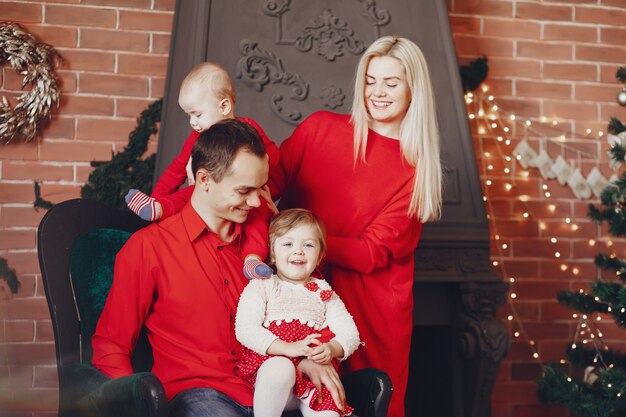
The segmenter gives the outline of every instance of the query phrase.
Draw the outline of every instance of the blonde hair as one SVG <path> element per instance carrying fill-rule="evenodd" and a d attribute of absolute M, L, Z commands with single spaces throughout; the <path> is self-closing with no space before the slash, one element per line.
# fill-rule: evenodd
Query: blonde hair
<path fill-rule="evenodd" d="M 220 100 L 226 98 L 230 100 L 234 107 L 235 101 L 235 94 L 231 78 L 226 70 L 218 64 L 211 62 L 201 62 L 193 67 L 192 69 L 183 80 L 181 84 L 181 91 L 185 88 L 189 88 L 193 84 L 197 84 L 203 89 L 209 90 Z"/>
<path fill-rule="evenodd" d="M 300 208 L 294 208 L 281 211 L 272 217 L 269 227 L 270 249 L 270 262 L 274 264 L 274 244 L 277 239 L 281 237 L 294 228 L 300 226 L 305 225 L 312 226 L 317 235 L 320 248 L 320 253 L 318 263 L 324 258 L 326 252 L 325 229 L 320 219 L 309 210 Z"/>
<path fill-rule="evenodd" d="M 412 196 L 407 216 L 416 216 L 423 222 L 439 219 L 441 215 L 442 195 L 442 171 L 440 157 L 439 133 L 437 124 L 435 103 L 428 68 L 423 54 L 416 44 L 405 38 L 394 36 L 384 36 L 372 43 L 360 59 L 356 72 L 351 121 L 354 127 L 354 162 L 365 162 L 368 132 L 368 124 L 371 118 L 367 110 L 364 95 L 367 71 L 370 60 L 374 57 L 393 57 L 400 61 L 405 71 L 406 79 L 411 93 L 410 104 L 401 124 L 399 137 L 402 154 L 408 163 L 415 167 L 415 173 Z"/>

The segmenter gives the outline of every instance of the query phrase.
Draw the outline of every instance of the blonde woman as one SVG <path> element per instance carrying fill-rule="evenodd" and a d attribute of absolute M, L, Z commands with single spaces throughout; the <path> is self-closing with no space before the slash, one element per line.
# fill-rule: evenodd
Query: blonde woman
<path fill-rule="evenodd" d="M 422 223 L 439 219 L 441 210 L 442 178 L 438 132 L 433 94 L 428 70 L 422 51 L 411 41 L 402 37 L 386 36 L 375 41 L 362 56 L 357 69 L 352 114 L 344 115 L 327 112 L 317 112 L 308 117 L 281 146 L 280 168 L 271 173 L 270 188 L 276 197 L 281 197 L 281 207 L 302 207 L 313 211 L 327 227 L 327 276 L 353 316 L 365 345 L 345 362 L 348 371 L 374 366 L 390 374 L 394 389 L 389 412 L 390 417 L 403 417 L 412 327 L 414 250 L 420 238 Z"/>

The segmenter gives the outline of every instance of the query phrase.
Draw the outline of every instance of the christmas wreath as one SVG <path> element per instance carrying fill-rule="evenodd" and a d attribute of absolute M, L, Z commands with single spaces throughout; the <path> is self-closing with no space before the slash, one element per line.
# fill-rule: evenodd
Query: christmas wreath
<path fill-rule="evenodd" d="M 53 107 L 58 107 L 59 99 L 59 82 L 55 70 L 60 61 L 60 57 L 52 46 L 39 42 L 30 34 L 26 32 L 17 24 L 8 22 L 0 22 L 0 66 L 8 62 L 12 68 L 24 76 L 22 83 L 22 90 L 29 84 L 31 89 L 21 94 L 17 99 L 17 104 L 12 108 L 4 95 L 0 103 L 0 142 L 6 144 L 16 137 L 23 137 L 27 142 L 36 137 L 38 125 L 49 118 Z"/>

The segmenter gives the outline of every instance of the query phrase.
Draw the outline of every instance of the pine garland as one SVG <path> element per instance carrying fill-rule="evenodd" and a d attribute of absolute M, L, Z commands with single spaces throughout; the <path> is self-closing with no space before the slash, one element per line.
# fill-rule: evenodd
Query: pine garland
<path fill-rule="evenodd" d="M 488 76 L 488 60 L 486 57 L 482 57 L 470 62 L 467 66 L 460 66 L 460 72 L 461 80 L 464 92 L 475 91 L 479 86 Z"/>
<path fill-rule="evenodd" d="M 124 197 L 129 189 L 136 188 L 148 193 L 152 190 L 156 155 L 154 153 L 145 159 L 141 159 L 146 151 L 150 137 L 158 131 L 157 124 L 161 119 L 162 99 L 158 99 L 142 112 L 136 128 L 129 135 L 129 142 L 122 152 L 113 154 L 111 161 L 93 161 L 91 166 L 96 168 L 89 177 L 88 182 L 81 188 L 81 197 L 93 199 L 120 208 L 126 208 Z"/>
<path fill-rule="evenodd" d="M 21 285 L 17 277 L 15 270 L 9 267 L 8 262 L 4 257 L 0 257 L 0 279 L 4 280 L 8 283 L 9 288 L 13 294 L 17 293 L 20 286 Z"/>

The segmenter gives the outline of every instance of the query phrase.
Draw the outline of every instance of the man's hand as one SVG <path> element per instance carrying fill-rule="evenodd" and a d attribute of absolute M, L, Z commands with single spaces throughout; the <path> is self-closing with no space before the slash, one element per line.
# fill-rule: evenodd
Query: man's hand
<path fill-rule="evenodd" d="M 322 403 L 322 386 L 325 386 L 329 391 L 335 403 L 339 410 L 344 411 L 346 403 L 345 391 L 337 373 L 333 366 L 329 364 L 323 365 L 316 363 L 309 359 L 303 359 L 299 364 L 297 369 L 305 375 L 312 381 L 316 388 L 318 393 L 317 399 L 318 403 Z"/>

